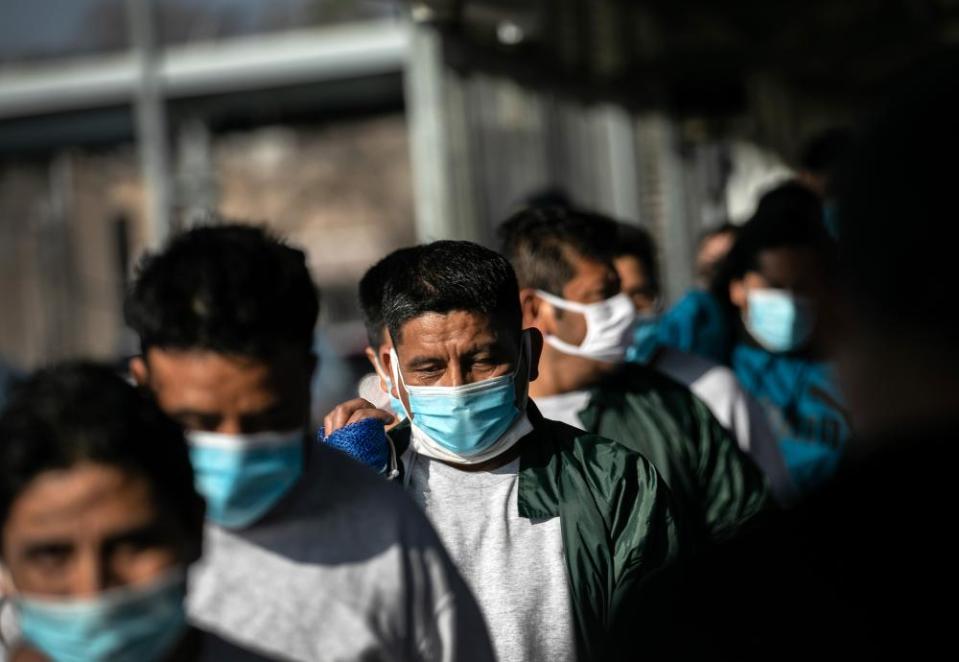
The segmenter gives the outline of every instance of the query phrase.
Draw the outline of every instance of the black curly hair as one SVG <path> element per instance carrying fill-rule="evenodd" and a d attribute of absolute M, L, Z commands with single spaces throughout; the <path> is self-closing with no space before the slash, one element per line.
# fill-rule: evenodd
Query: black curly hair
<path fill-rule="evenodd" d="M 261 227 L 238 224 L 224 224 L 196 228 L 175 237 L 163 251 L 143 258 L 125 302 L 124 311 L 127 323 L 139 336 L 143 352 L 152 347 L 211 350 L 219 353 L 266 358 L 292 346 L 309 353 L 319 309 L 319 293 L 309 273 L 304 253 L 285 244 Z"/>

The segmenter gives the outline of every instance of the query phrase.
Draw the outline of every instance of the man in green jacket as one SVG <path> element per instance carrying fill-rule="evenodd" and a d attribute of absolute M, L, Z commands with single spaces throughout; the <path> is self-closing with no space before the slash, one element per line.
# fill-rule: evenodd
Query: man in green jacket
<path fill-rule="evenodd" d="M 502 252 L 513 264 L 519 283 L 524 326 L 538 329 L 545 338 L 537 381 L 530 386 L 530 395 L 544 416 L 617 441 L 650 459 L 672 490 L 679 515 L 689 526 L 694 549 L 728 538 L 770 505 L 768 490 L 760 471 L 739 449 L 731 436 L 688 388 L 645 366 L 624 363 L 625 353 L 633 339 L 635 312 L 629 296 L 620 293 L 620 281 L 612 262 L 616 226 L 607 218 L 573 209 L 541 208 L 520 211 L 501 226 Z"/>
<path fill-rule="evenodd" d="M 417 247 L 404 261 L 404 276 L 386 279 L 383 312 L 393 344 L 378 358 L 392 377 L 392 390 L 410 419 L 389 433 L 403 461 L 402 483 L 426 511 L 484 610 L 498 659 L 559 661 L 633 659 L 640 641 L 645 651 L 658 650 L 669 622 L 670 571 L 681 547 L 668 489 L 647 459 L 615 442 L 542 417 L 526 395 L 535 377 L 543 339 L 536 329 L 523 329 L 516 278 L 506 258 L 470 242 L 443 241 Z M 359 399 L 340 406 L 327 419 L 327 433 L 366 417 L 393 418 Z"/>

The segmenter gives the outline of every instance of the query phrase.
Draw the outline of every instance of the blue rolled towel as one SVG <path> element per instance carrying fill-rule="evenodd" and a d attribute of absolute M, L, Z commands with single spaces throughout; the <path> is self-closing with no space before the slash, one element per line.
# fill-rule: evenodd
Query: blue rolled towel
<path fill-rule="evenodd" d="M 337 430 L 327 438 L 322 429 L 318 431 L 317 436 L 318 441 L 346 453 L 356 460 L 366 465 L 382 475 L 388 470 L 390 453 L 384 423 L 376 418 L 367 418 L 355 423 L 349 424 Z"/>

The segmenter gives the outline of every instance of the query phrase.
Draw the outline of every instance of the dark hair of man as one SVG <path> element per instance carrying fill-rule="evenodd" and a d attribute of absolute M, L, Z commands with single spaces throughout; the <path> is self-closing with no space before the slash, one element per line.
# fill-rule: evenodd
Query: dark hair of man
<path fill-rule="evenodd" d="M 747 272 L 759 270 L 759 256 L 763 251 L 781 248 L 809 248 L 821 257 L 824 268 L 831 274 L 836 265 L 836 247 L 821 220 L 821 208 L 817 197 L 806 189 L 793 183 L 788 183 L 769 192 L 763 197 L 753 217 L 741 227 L 734 244 L 726 257 L 713 285 L 713 292 L 720 301 L 728 302 L 730 281 L 741 279 Z"/>
<path fill-rule="evenodd" d="M 82 462 L 90 462 L 118 468 L 145 479 L 160 510 L 172 516 L 188 535 L 196 535 L 198 544 L 202 528 L 203 504 L 194 487 L 194 478 L 183 433 L 179 427 L 162 413 L 153 402 L 107 367 L 89 363 L 68 363 L 37 372 L 16 386 L 0 419 L 0 527 L 6 521 L 13 503 L 35 478 L 46 471 L 68 469 Z"/>
<path fill-rule="evenodd" d="M 495 323 L 519 333 L 522 322 L 516 277 L 508 261 L 496 252 L 467 241 L 438 241 L 413 248 L 404 259 L 404 269 L 402 274 L 389 280 L 384 290 L 383 311 L 385 320 L 394 342 L 399 343 L 401 339 L 401 329 L 406 322 L 429 313 L 445 314 L 456 310 L 487 316 Z"/>
<path fill-rule="evenodd" d="M 821 199 L 808 188 L 797 181 L 790 180 L 775 187 L 763 194 L 759 200 L 754 216 L 777 217 L 781 218 L 802 219 L 804 223 L 813 221 L 822 225 L 823 213 Z"/>
<path fill-rule="evenodd" d="M 589 212 L 563 207 L 542 207 L 521 210 L 502 223 L 498 230 L 502 253 L 512 265 L 521 288 L 536 288 L 561 297 L 565 285 L 575 274 L 573 261 L 579 257 L 599 261 L 610 261 L 616 252 L 614 248 L 618 233 L 616 223 L 609 218 Z"/>
<path fill-rule="evenodd" d="M 941 349 L 955 348 L 959 330 L 959 308 L 951 303 L 959 284 L 955 253 L 959 234 L 956 223 L 955 159 L 959 149 L 959 134 L 955 126 L 959 111 L 959 50 L 935 54 L 911 67 L 894 86 L 888 102 L 880 106 L 838 175 L 838 218 L 842 276 L 851 304 L 871 318 L 877 331 L 902 330 L 905 326 L 938 343 Z"/>
<path fill-rule="evenodd" d="M 237 224 L 226 224 L 195 228 L 176 237 L 161 252 L 146 256 L 141 262 L 125 303 L 126 321 L 139 336 L 144 353 L 151 347 L 187 350 L 199 349 L 234 355 L 269 358 L 282 349 L 297 348 L 308 354 L 312 346 L 313 332 L 319 310 L 319 295 L 309 273 L 304 252 L 288 246 L 261 227 Z"/>
<path fill-rule="evenodd" d="M 643 228 L 630 224 L 619 222 L 617 226 L 617 235 L 613 253 L 614 257 L 630 256 L 636 259 L 644 268 L 650 289 L 658 295 L 660 291 L 659 271 L 656 244 L 650 233 Z"/>
<path fill-rule="evenodd" d="M 395 279 L 402 278 L 407 266 L 407 259 L 416 251 L 416 247 L 399 249 L 391 253 L 369 268 L 360 281 L 358 289 L 360 305 L 369 346 L 375 349 L 382 343 L 383 332 L 386 326 L 383 311 L 383 300 L 386 284 Z"/>

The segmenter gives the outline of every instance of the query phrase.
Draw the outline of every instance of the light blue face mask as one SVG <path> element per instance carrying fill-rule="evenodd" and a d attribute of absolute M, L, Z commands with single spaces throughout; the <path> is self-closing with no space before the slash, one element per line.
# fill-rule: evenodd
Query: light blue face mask
<path fill-rule="evenodd" d="M 127 587 L 109 590 L 93 598 L 76 600 L 35 598 L 17 595 L 12 600 L 23 638 L 54 662 L 153 662 L 163 659 L 180 640 L 187 628 L 185 610 L 186 580 L 183 571 L 178 571 L 146 587 Z"/>
<path fill-rule="evenodd" d="M 632 344 L 627 350 L 626 358 L 629 362 L 646 364 L 651 360 L 661 345 L 658 338 L 660 315 L 656 314 L 639 314 L 636 318 Z"/>
<path fill-rule="evenodd" d="M 789 291 L 774 289 L 752 289 L 747 294 L 747 312 L 744 319 L 747 330 L 759 345 L 771 352 L 778 353 L 790 352 L 800 348 L 810 339 L 815 326 L 815 309 L 807 299 L 793 295 Z"/>
<path fill-rule="evenodd" d="M 393 388 L 392 383 L 389 383 L 389 390 L 390 388 L 389 398 L 391 410 L 399 421 L 404 421 L 407 417 L 402 401 L 391 393 Z"/>
<path fill-rule="evenodd" d="M 457 458 L 468 460 L 481 455 L 495 444 L 511 426 L 522 412 L 517 404 L 516 379 L 521 366 L 528 366 L 529 346 L 528 335 L 524 334 L 521 353 L 514 373 L 462 386 L 408 386 L 398 370 L 398 360 L 394 349 L 391 359 L 398 374 L 398 380 L 408 393 L 412 423 L 434 444 Z"/>
<path fill-rule="evenodd" d="M 250 435 L 232 435 L 195 431 L 187 432 L 191 459 L 195 472 L 197 490 L 205 497 L 207 504 L 207 518 L 223 527 L 233 529 L 249 526 L 263 516 L 295 485 L 303 470 L 304 435 L 301 429 L 281 433 L 269 432 Z"/>

